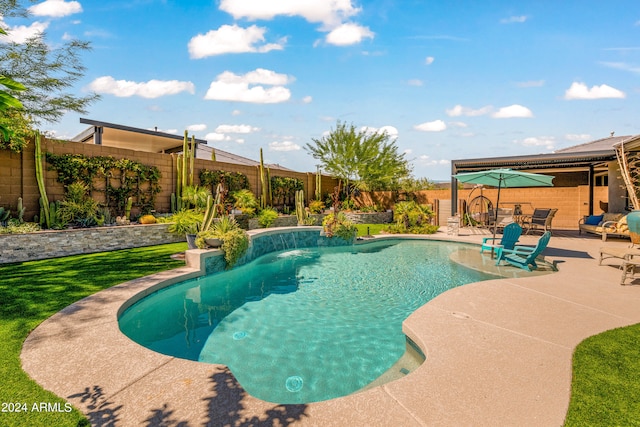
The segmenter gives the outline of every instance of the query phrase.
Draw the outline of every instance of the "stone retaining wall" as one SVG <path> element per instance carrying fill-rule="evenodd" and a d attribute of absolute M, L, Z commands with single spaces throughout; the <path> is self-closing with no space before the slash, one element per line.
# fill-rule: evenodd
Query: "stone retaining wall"
<path fill-rule="evenodd" d="M 167 231 L 168 224 L 159 224 L 100 227 L 81 229 L 74 229 L 23 234 L 12 234 L 0 235 L 0 264 L 20 262 L 58 257 L 148 246 L 185 241 L 185 237 L 173 235 Z"/>
<path fill-rule="evenodd" d="M 344 212 L 348 219 L 357 224 L 383 224 L 392 222 L 393 218 L 393 212 L 376 212 L 368 213 Z M 288 227 L 297 226 L 297 217 L 294 215 L 285 215 L 277 217 L 272 227 Z M 257 218 L 252 218 L 248 220 L 248 229 L 251 230 L 260 228 Z M 311 216 L 316 220 L 315 225 L 321 225 L 324 218 L 327 214 L 312 214 Z"/>

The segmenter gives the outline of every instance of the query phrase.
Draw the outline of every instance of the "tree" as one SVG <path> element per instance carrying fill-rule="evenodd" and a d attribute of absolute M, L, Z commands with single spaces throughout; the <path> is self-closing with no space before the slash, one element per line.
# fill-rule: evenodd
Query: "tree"
<path fill-rule="evenodd" d="M 305 149 L 316 159 L 322 163 L 322 168 L 345 183 L 345 188 L 349 188 L 351 183 L 356 184 L 362 190 L 377 190 L 386 189 L 394 185 L 398 180 L 409 175 L 410 168 L 403 154 L 398 153 L 398 148 L 387 133 L 369 132 L 363 130 L 357 131 L 353 124 L 349 125 L 338 121 L 336 127 L 327 135 L 319 139 L 312 139 L 313 143 L 307 143 Z"/>
<path fill-rule="evenodd" d="M 33 129 L 45 122 L 58 122 L 67 111 L 85 113 L 88 105 L 100 98 L 94 93 L 84 96 L 75 96 L 69 90 L 84 74 L 85 68 L 81 62 L 81 54 L 90 49 L 89 42 L 74 40 L 66 42 L 59 48 L 52 48 L 45 40 L 46 34 L 42 32 L 32 37 L 22 44 L 10 41 L 5 43 L 0 43 L 0 75 L 13 81 L 20 82 L 26 89 L 21 91 L 11 88 L 9 94 L 21 102 L 23 110 L 12 106 L 7 109 L 11 114 L 3 115 L 0 124 L 13 132 L 14 127 L 22 128 L 27 122 Z M 0 11 L 2 16 L 27 16 L 27 11 L 21 7 L 17 0 L 0 0 Z M 16 131 L 9 139 L 3 137 L 0 141 L 0 148 L 10 148 L 19 152 L 28 142 Z"/>

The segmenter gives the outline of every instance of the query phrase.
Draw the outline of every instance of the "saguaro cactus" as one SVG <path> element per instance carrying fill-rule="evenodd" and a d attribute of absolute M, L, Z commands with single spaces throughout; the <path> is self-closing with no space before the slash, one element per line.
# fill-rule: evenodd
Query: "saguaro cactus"
<path fill-rule="evenodd" d="M 41 138 L 40 133 L 36 131 L 35 140 L 35 160 L 36 178 L 42 202 L 41 206 L 43 212 L 44 222 L 47 228 L 51 227 L 50 215 L 49 206 L 49 202 L 47 197 L 45 184 L 44 181 L 42 160 L 41 142 Z"/>
<path fill-rule="evenodd" d="M 296 213 L 298 224 L 302 225 L 306 224 L 307 218 L 307 213 L 305 209 L 304 190 L 298 190 L 295 194 Z"/>

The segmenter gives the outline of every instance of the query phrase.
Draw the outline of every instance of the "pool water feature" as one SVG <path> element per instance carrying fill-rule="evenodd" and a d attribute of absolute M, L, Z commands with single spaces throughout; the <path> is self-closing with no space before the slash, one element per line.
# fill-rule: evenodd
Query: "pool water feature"
<path fill-rule="evenodd" d="M 187 281 L 161 290 L 137 302 L 122 314 L 119 320 L 121 330 L 133 340 L 157 352 L 187 359 L 227 365 L 248 393 L 263 400 L 278 403 L 308 403 L 347 395 L 379 382 L 406 352 L 407 340 L 402 331 L 402 322 L 415 310 L 442 292 L 460 285 L 497 277 L 465 268 L 449 260 L 451 254 L 466 245 L 456 243 L 412 240 L 386 240 L 352 246 L 295 249 L 267 254 L 232 270 Z M 409 369 L 400 367 L 405 375 Z"/>

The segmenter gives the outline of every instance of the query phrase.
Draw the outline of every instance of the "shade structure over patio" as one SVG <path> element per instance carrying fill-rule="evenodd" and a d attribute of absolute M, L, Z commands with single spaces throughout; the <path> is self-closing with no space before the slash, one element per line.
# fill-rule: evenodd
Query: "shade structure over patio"
<path fill-rule="evenodd" d="M 453 175 L 459 182 L 466 183 L 481 184 L 496 187 L 498 190 L 495 213 L 495 219 L 497 223 L 497 215 L 500 198 L 500 192 L 501 188 L 527 187 L 542 186 L 553 186 L 552 180 L 554 176 L 530 173 L 509 169 L 490 169 L 492 170 L 464 173 Z M 493 236 L 495 239 L 496 228 L 494 225 Z"/>

